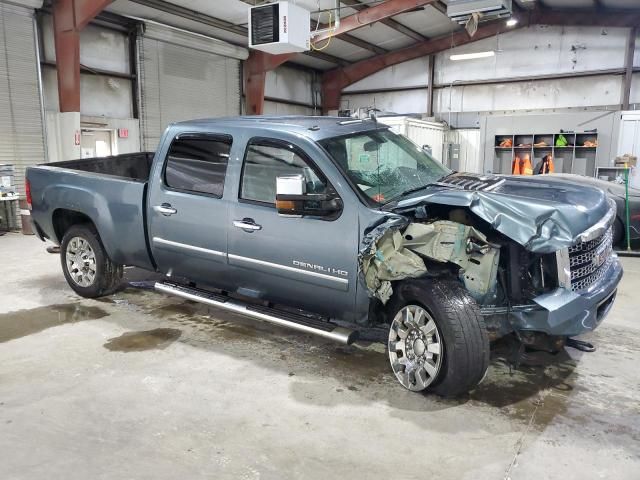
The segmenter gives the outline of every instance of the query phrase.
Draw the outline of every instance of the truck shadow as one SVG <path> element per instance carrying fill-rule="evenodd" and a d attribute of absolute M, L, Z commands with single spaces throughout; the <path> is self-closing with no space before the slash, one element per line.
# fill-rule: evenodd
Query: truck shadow
<path fill-rule="evenodd" d="M 384 345 L 363 343 L 350 346 L 342 346 L 313 337 L 304 335 L 196 303 L 159 295 L 150 290 L 129 288 L 105 300 L 117 303 L 126 303 L 162 321 L 164 327 L 179 329 L 182 333 L 178 341 L 199 348 L 250 361 L 290 377 L 290 393 L 295 400 L 304 403 L 330 407 L 339 405 L 383 402 L 399 412 L 434 412 L 460 408 L 472 408 L 489 409 L 511 418 L 527 422 L 536 410 L 534 425 L 545 425 L 565 409 L 569 393 L 574 389 L 576 360 L 565 351 L 542 360 L 539 365 L 520 365 L 518 369 L 511 368 L 499 350 L 494 352 L 488 373 L 483 382 L 471 393 L 452 399 L 407 391 L 397 382 L 390 369 Z"/>

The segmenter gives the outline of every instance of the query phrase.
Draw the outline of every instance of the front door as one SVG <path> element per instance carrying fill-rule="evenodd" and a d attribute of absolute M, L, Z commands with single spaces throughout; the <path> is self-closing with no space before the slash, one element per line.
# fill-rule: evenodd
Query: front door
<path fill-rule="evenodd" d="M 226 227 L 228 214 L 228 202 L 224 197 L 224 185 L 232 139 L 225 135 L 218 135 L 182 133 L 175 137 L 170 146 L 161 172 L 151 181 L 148 210 L 149 222 L 149 235 L 154 258 L 160 271 L 171 276 L 185 277 L 192 281 L 225 288 L 228 283 L 228 276 Z"/>
<path fill-rule="evenodd" d="M 356 209 L 347 205 L 341 213 L 333 218 L 305 217 L 290 217 L 279 215 L 275 209 L 276 178 L 283 175 L 300 174 L 306 178 L 306 193 L 324 193 L 332 187 L 302 148 L 287 142 L 270 139 L 253 139 L 248 142 L 243 163 L 237 203 L 231 203 L 228 258 L 242 293 L 256 296 L 275 303 L 287 304 L 314 312 L 346 319 L 353 314 L 357 274 L 358 229 Z"/>

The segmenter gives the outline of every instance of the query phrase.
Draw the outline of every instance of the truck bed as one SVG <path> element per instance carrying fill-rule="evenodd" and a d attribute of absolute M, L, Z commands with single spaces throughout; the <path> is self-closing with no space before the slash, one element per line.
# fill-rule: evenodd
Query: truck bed
<path fill-rule="evenodd" d="M 154 153 L 142 152 L 107 157 L 75 160 L 51 163 L 28 168 L 26 174 L 32 193 L 32 217 L 38 235 L 59 244 L 61 240 L 60 227 L 69 216 L 81 215 L 93 223 L 110 258 L 119 264 L 132 265 L 152 270 L 154 266 L 149 253 L 146 235 L 146 199 L 147 183 Z"/>
<path fill-rule="evenodd" d="M 148 180 L 154 156 L 154 152 L 138 152 L 136 153 L 124 154 L 112 156 L 82 159 L 50 163 L 46 165 L 49 166 L 74 170 L 122 177 L 145 182 Z"/>

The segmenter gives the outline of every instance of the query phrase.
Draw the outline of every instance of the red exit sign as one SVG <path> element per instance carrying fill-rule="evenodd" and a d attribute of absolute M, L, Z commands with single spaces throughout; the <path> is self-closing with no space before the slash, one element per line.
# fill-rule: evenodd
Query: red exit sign
<path fill-rule="evenodd" d="M 128 128 L 119 128 L 118 131 L 118 137 L 121 138 L 128 138 L 129 134 L 129 132 Z"/>

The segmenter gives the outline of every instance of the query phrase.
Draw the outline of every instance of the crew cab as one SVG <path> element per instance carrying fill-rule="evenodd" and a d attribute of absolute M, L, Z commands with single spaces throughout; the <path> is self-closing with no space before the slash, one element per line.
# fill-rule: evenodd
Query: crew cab
<path fill-rule="evenodd" d="M 491 340 L 510 335 L 531 348 L 558 349 L 568 339 L 596 328 L 611 308 L 623 270 L 611 247 L 611 225 L 615 218 L 615 206 L 600 189 L 581 185 L 573 179 L 543 175 L 527 178 L 452 172 L 414 144 L 373 119 L 364 120 L 326 117 L 242 117 L 188 121 L 168 126 L 156 152 L 52 163 L 29 168 L 26 175 L 34 228 L 39 237 L 60 245 L 62 270 L 71 288 L 81 296 L 93 298 L 111 294 L 120 286 L 125 264 L 165 274 L 165 280 L 155 284 L 157 290 L 347 344 L 360 337 L 385 341 L 393 374 L 404 387 L 417 391 L 428 389 L 440 395 L 455 395 L 476 387 L 488 369 Z"/>

